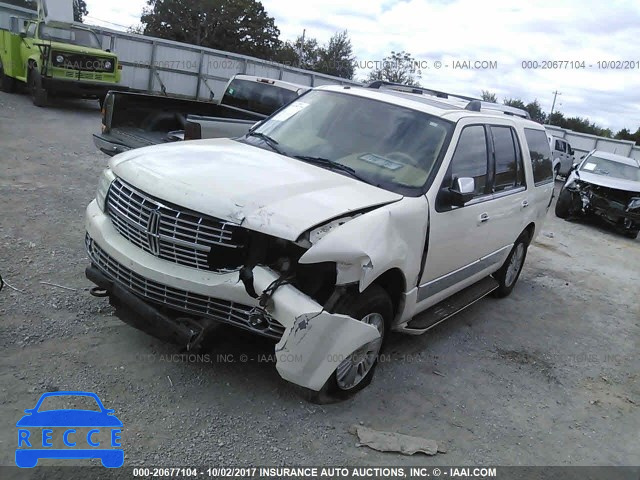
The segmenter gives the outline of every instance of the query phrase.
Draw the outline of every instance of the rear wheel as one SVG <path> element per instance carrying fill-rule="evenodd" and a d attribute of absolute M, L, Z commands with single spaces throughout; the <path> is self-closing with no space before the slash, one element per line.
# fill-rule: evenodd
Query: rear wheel
<path fill-rule="evenodd" d="M 639 230 L 628 230 L 624 233 L 626 237 L 632 239 L 636 239 L 638 236 L 640 232 Z"/>
<path fill-rule="evenodd" d="M 385 290 L 378 285 L 373 285 L 361 293 L 348 293 L 339 300 L 335 308 L 335 313 L 344 314 L 376 327 L 381 337 L 365 345 L 343 360 L 320 391 L 311 393 L 309 400 L 314 403 L 331 403 L 347 399 L 367 386 L 373 377 L 383 345 L 393 317 L 393 307 L 391 299 Z"/>
<path fill-rule="evenodd" d="M 523 233 L 515 243 L 513 248 L 502 267 L 493 276 L 495 280 L 499 283 L 499 287 L 493 292 L 493 296 L 499 298 L 503 298 L 509 295 L 514 288 L 521 273 L 525 262 L 530 239 L 528 233 Z"/>
<path fill-rule="evenodd" d="M 45 107 L 48 102 L 48 93 L 43 87 L 42 82 L 42 78 L 39 72 L 36 68 L 33 68 L 30 73 L 29 78 L 29 89 L 34 105 L 40 107 Z"/>
<path fill-rule="evenodd" d="M 4 69 L 3 65 L 0 61 L 0 91 L 8 93 L 13 93 L 15 90 L 16 84 L 14 79 L 6 75 Z"/>

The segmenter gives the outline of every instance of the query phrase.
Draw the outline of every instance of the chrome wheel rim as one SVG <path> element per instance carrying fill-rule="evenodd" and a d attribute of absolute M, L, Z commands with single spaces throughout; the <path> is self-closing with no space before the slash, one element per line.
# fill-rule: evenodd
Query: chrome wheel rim
<path fill-rule="evenodd" d="M 525 248 L 523 243 L 521 243 L 517 246 L 508 266 L 505 279 L 505 283 L 508 288 L 515 282 L 522 267 L 524 259 Z"/>
<path fill-rule="evenodd" d="M 359 385 L 369 373 L 375 364 L 376 360 L 381 348 L 384 332 L 384 318 L 379 313 L 372 313 L 363 318 L 362 322 L 376 327 L 380 334 L 379 338 L 365 345 L 351 354 L 341 362 L 336 371 L 336 379 L 338 388 L 342 390 L 349 390 Z"/>

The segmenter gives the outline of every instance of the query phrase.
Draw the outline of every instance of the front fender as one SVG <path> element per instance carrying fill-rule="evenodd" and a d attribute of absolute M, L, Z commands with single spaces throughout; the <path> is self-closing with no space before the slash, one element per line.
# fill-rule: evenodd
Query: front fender
<path fill-rule="evenodd" d="M 308 250 L 300 259 L 300 263 L 307 264 L 326 262 L 335 262 L 337 266 L 337 285 L 358 283 L 361 292 L 371 285 L 376 279 L 389 270 L 397 268 L 404 274 L 408 284 L 417 285 L 422 262 L 429 220 L 429 210 L 427 197 L 405 197 L 400 201 L 380 208 L 350 221 L 328 234 Z"/>

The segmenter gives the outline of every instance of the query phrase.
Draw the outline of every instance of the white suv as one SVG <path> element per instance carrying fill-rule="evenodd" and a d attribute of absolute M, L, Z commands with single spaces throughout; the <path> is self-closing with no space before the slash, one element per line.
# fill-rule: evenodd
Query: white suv
<path fill-rule="evenodd" d="M 384 339 L 391 330 L 420 335 L 489 293 L 502 298 L 512 291 L 521 271 L 528 247 L 541 228 L 551 202 L 554 187 L 551 154 L 543 126 L 482 102 L 382 89 L 328 86 L 311 90 L 240 138 L 196 141 L 140 149 L 114 157 L 100 179 L 96 200 L 88 206 L 86 244 L 92 265 L 86 270 L 98 296 L 109 296 L 119 318 L 155 336 L 196 349 L 214 325 L 224 322 L 275 340 L 276 368 L 283 378 L 309 390 L 316 401 L 327 401 L 348 396 L 370 383 Z"/>

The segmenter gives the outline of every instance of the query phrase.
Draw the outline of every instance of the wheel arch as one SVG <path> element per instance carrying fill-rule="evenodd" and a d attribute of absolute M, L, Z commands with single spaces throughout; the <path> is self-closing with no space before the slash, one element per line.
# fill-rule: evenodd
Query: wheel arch
<path fill-rule="evenodd" d="M 402 271 L 398 268 L 393 268 L 380 275 L 372 284 L 378 285 L 386 291 L 390 298 L 393 306 L 393 313 L 395 318 L 404 308 L 404 294 L 406 291 L 406 278 Z"/>
<path fill-rule="evenodd" d="M 520 236 L 521 236 L 526 233 L 527 234 L 529 239 L 528 244 L 532 244 L 531 243 L 535 237 L 536 231 L 536 227 L 535 223 L 531 222 L 523 231 Z"/>

